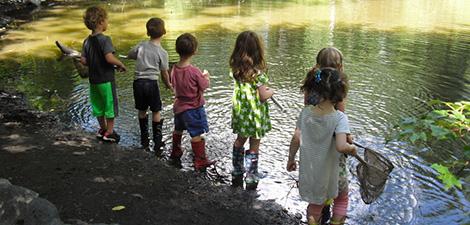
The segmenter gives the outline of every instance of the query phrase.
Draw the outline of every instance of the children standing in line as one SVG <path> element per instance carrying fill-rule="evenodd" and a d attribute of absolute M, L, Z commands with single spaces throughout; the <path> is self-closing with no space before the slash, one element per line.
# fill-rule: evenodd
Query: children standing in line
<path fill-rule="evenodd" d="M 108 25 L 107 13 L 103 8 L 94 6 L 87 9 L 83 17 L 85 25 L 93 32 L 84 41 L 82 49 L 81 59 L 81 63 L 88 66 L 90 87 L 90 99 L 92 107 L 92 112 L 99 122 L 100 128 L 97 133 L 97 137 L 101 138 L 106 141 L 113 142 L 119 142 L 120 138 L 118 134 L 114 131 L 114 119 L 118 114 L 118 104 L 116 92 L 114 70 L 116 65 L 118 71 L 125 72 L 126 68 L 123 63 L 114 56 L 114 49 L 110 37 L 103 34 L 106 30 Z"/>
<path fill-rule="evenodd" d="M 237 137 L 233 145 L 232 160 L 233 165 L 232 178 L 232 186 L 243 186 L 243 175 L 245 172 L 245 165 L 247 169 L 245 180 L 247 190 L 256 190 L 259 181 L 258 168 L 258 161 L 260 140 L 267 132 L 271 130 L 271 125 L 267 100 L 273 95 L 273 91 L 267 87 L 268 79 L 266 72 L 266 63 L 264 57 L 264 50 L 261 40 L 257 34 L 251 31 L 244 31 L 238 35 L 233 52 L 230 59 L 230 65 L 234 82 L 232 117 L 232 121 L 231 125 L 234 133 L 236 133 Z M 249 137 L 249 149 L 245 151 L 243 146 Z"/>
<path fill-rule="evenodd" d="M 166 33 L 163 19 L 158 18 L 150 18 L 146 24 L 147 34 L 151 40 L 141 42 L 136 46 L 131 49 L 128 53 L 128 58 L 137 60 L 135 68 L 135 79 L 133 83 L 133 90 L 135 103 L 135 107 L 138 111 L 138 115 L 141 138 L 141 144 L 144 149 L 149 148 L 148 116 L 147 111 L 149 107 L 152 112 L 152 124 L 154 147 L 154 151 L 157 156 L 161 155 L 164 144 L 162 141 L 162 131 L 163 119 L 161 119 L 160 112 L 162 109 L 162 104 L 158 82 L 158 74 L 160 74 L 166 87 L 171 89 L 168 71 L 169 67 L 168 62 L 168 54 L 166 50 L 162 48 L 161 43 L 162 36 Z"/>
<path fill-rule="evenodd" d="M 333 68 L 316 68 L 310 71 L 301 89 L 309 93 L 315 92 L 319 99 L 316 105 L 307 105 L 301 112 L 297 121 L 295 132 L 291 141 L 287 166 L 287 171 L 294 171 L 297 167 L 295 160 L 295 156 L 300 146 L 299 187 L 300 195 L 302 199 L 309 202 L 307 213 L 308 222 L 310 225 L 319 224 L 323 206 L 333 199 L 333 217 L 330 224 L 343 224 L 346 217 L 348 202 L 348 188 L 339 182 L 340 174 L 340 153 L 344 153 L 353 155 L 357 153 L 355 146 L 348 143 L 346 136 L 350 131 L 347 116 L 342 112 L 335 109 L 335 105 L 343 100 L 346 96 L 348 88 L 346 78 L 341 72 Z"/>
<path fill-rule="evenodd" d="M 191 64 L 192 56 L 196 53 L 198 45 L 196 38 L 188 32 L 179 36 L 176 41 L 176 50 L 180 57 L 179 62 L 173 66 L 171 73 L 171 81 L 175 96 L 175 101 L 173 105 L 174 117 L 174 122 L 175 126 L 173 134 L 173 144 L 170 159 L 173 164 L 179 167 L 181 166 L 181 157 L 183 153 L 181 147 L 181 143 L 183 130 L 187 130 L 191 137 L 191 144 L 194 155 L 194 167 L 196 171 L 203 171 L 215 162 L 207 160 L 205 149 L 205 140 L 201 135 L 209 131 L 204 105 L 205 101 L 203 94 L 205 89 L 209 87 L 210 81 L 208 72 L 202 73 L 199 69 Z"/>

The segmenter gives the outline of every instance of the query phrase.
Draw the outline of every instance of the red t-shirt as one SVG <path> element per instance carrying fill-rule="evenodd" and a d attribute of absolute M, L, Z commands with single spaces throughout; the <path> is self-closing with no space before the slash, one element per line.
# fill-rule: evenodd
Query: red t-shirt
<path fill-rule="evenodd" d="M 173 110 L 175 114 L 183 112 L 190 109 L 194 109 L 204 105 L 205 101 L 203 94 L 204 90 L 209 87 L 209 80 L 205 78 L 201 71 L 196 67 L 192 65 L 189 65 L 185 67 L 179 67 L 174 64 L 171 75 L 171 81 L 173 88 L 175 96 L 175 101 L 173 105 Z"/>

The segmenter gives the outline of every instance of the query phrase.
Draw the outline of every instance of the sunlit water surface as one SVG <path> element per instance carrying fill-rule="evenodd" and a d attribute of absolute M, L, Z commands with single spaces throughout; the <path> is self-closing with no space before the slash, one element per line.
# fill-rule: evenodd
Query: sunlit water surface
<path fill-rule="evenodd" d="M 451 101 L 470 100 L 470 2 L 463 0 L 337 1 L 247 1 L 240 3 L 233 1 L 162 1 L 113 1 L 108 4 L 100 2 L 109 12 L 109 27 L 106 33 L 111 36 L 118 53 L 125 54 L 133 45 L 146 38 L 145 23 L 150 17 L 157 16 L 165 20 L 168 33 L 164 38 L 163 45 L 169 52 L 171 61 L 177 61 L 174 45 L 176 37 L 184 32 L 191 32 L 198 38 L 200 45 L 194 64 L 211 72 L 211 86 L 205 94 L 207 101 L 206 107 L 211 131 L 206 135 L 209 158 L 218 160 L 217 169 L 224 177 L 221 182 L 229 182 L 231 165 L 231 148 L 235 137 L 230 128 L 232 81 L 229 75 L 228 61 L 237 33 L 247 29 L 255 30 L 264 40 L 272 87 L 276 90 L 276 97 L 287 110 L 283 112 L 274 105 L 270 106 L 273 129 L 261 142 L 260 170 L 265 176 L 258 189 L 260 199 L 273 200 L 294 213 L 304 214 L 306 203 L 301 201 L 295 186 L 296 172 L 286 173 L 285 167 L 289 143 L 297 116 L 303 106 L 302 95 L 299 91 L 300 82 L 313 64 L 316 53 L 323 47 L 334 45 L 345 54 L 345 71 L 350 77 L 351 88 L 347 108 L 353 132 L 359 142 L 371 146 L 389 158 L 395 166 L 382 196 L 373 204 L 365 205 L 360 198 L 356 176 L 351 175 L 349 218 L 349 224 L 470 224 L 470 206 L 468 188 L 468 170 L 465 175 L 464 191 L 453 189 L 446 191 L 429 165 L 434 162 L 459 157 L 461 152 L 450 147 L 419 148 L 402 142 L 393 141 L 385 145 L 385 139 L 391 128 L 401 117 L 418 114 L 423 111 L 427 100 L 437 98 Z M 92 2 L 77 5 L 59 6 L 36 13 L 34 20 L 3 36 L 0 43 L 0 87 L 18 89 L 26 93 L 33 106 L 43 110 L 58 111 L 75 126 L 94 133 L 98 125 L 91 114 L 88 102 L 88 81 L 79 78 L 70 60 L 57 61 L 59 53 L 53 42 L 57 40 L 78 49 L 88 32 L 80 19 L 84 10 Z M 124 61 L 130 71 L 116 75 L 121 115 L 117 120 L 117 130 L 122 136 L 121 145 L 137 147 L 139 131 L 133 101 L 132 88 L 134 61 Z M 167 122 L 164 127 L 165 139 L 169 139 L 172 129 L 172 98 L 168 90 L 162 89 L 162 96 L 165 106 L 162 113 Z M 192 156 L 187 151 L 183 158 L 185 169 L 191 169 Z M 357 162 L 349 158 L 348 167 L 353 171 Z M 190 150 L 189 137 L 183 142 L 186 150 Z"/>

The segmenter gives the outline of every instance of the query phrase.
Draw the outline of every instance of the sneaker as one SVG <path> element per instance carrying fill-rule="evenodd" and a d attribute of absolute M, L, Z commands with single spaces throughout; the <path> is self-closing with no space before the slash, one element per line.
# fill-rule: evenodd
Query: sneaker
<path fill-rule="evenodd" d="M 110 134 L 106 133 L 103 135 L 103 140 L 106 141 L 116 143 L 118 143 L 120 139 L 120 137 L 114 130 L 113 133 Z"/>
<path fill-rule="evenodd" d="M 101 128 L 96 132 L 96 136 L 98 139 L 102 139 L 104 135 L 106 132 L 106 130 Z"/>

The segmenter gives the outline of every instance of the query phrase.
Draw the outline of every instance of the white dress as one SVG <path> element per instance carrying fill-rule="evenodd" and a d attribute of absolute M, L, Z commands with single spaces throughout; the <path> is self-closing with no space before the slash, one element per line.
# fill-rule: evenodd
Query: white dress
<path fill-rule="evenodd" d="M 314 106 L 309 105 L 305 107 L 301 112 L 297 122 L 297 128 L 301 130 L 299 177 L 299 190 L 301 198 L 305 201 L 316 204 L 321 205 L 327 200 L 337 197 L 338 193 L 339 161 L 341 153 L 336 150 L 336 146 L 334 134 L 344 133 L 346 134 L 350 133 L 347 115 L 337 110 L 334 112 L 324 115 L 316 115 L 313 111 Z"/>

